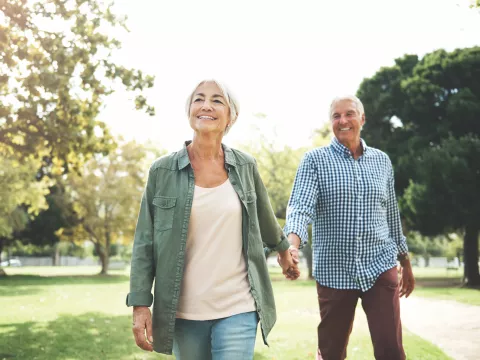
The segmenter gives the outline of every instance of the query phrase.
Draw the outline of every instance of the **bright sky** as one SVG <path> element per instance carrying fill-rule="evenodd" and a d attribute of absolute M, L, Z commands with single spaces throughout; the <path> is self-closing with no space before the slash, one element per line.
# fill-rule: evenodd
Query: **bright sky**
<path fill-rule="evenodd" d="M 241 109 L 239 120 L 224 140 L 231 146 L 252 139 L 251 128 L 253 123 L 269 134 L 275 126 L 279 141 L 297 147 L 309 142 L 312 131 L 327 121 L 329 103 L 334 96 L 355 92 L 363 79 L 372 76 L 380 67 L 393 65 L 393 60 L 407 53 L 422 55 L 440 48 L 450 51 L 456 48 L 480 45 L 480 13 L 468 8 L 469 0 L 344 0 L 340 1 L 302 0 L 291 1 L 277 0 L 216 0 L 186 1 L 116 0 L 116 12 L 128 15 L 127 24 L 131 32 L 122 35 L 123 48 L 117 55 L 117 61 L 124 65 L 140 69 L 156 77 L 155 88 L 148 93 L 149 100 L 156 108 L 156 116 L 150 117 L 134 110 L 131 95 L 121 92 L 114 94 L 108 101 L 101 118 L 111 126 L 113 133 L 142 142 L 151 140 L 170 151 L 180 148 L 184 140 L 191 138 L 192 133 L 184 112 L 185 99 L 198 81 L 205 78 L 215 78 L 225 82 L 239 98 Z M 264 112 L 268 118 L 261 120 L 253 115 Z"/>

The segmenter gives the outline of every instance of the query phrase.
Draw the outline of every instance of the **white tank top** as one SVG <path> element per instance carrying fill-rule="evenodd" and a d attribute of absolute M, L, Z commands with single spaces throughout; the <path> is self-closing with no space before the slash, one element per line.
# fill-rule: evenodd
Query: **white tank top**
<path fill-rule="evenodd" d="M 177 318 L 193 320 L 208 320 L 221 318 L 255 310 L 255 305 L 247 275 L 246 265 L 242 250 L 242 207 L 239 199 L 228 178 L 222 185 L 214 188 L 204 188 L 195 186 L 194 195 L 187 237 L 184 272 L 177 311 Z"/>

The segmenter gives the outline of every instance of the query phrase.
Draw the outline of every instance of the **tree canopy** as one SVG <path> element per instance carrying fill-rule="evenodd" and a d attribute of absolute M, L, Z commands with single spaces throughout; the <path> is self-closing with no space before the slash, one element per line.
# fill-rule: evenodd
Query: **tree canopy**
<path fill-rule="evenodd" d="M 357 94 L 364 104 L 367 120 L 362 135 L 370 145 L 383 149 L 389 154 L 395 167 L 396 177 L 396 188 L 401 197 L 402 213 L 409 227 L 426 235 L 444 234 L 449 231 L 465 231 L 464 242 L 465 278 L 468 284 L 479 285 L 478 250 L 480 198 L 480 121 L 480 46 L 452 51 L 436 50 L 420 59 L 415 55 L 407 55 L 395 61 L 395 66 L 382 68 L 372 77 L 363 81 Z"/>

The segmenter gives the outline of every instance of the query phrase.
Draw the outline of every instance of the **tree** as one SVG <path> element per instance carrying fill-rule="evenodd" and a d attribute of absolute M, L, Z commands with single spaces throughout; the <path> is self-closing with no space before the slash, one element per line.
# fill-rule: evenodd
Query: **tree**
<path fill-rule="evenodd" d="M 455 229 L 464 229 L 464 245 L 465 279 L 469 285 L 480 285 L 478 261 L 479 257 L 478 241 L 480 230 L 479 214 L 480 214 L 480 173 L 480 138 L 472 136 L 466 136 L 459 139 L 451 138 L 443 140 L 440 145 L 424 150 L 418 160 L 419 183 L 412 180 L 403 197 L 405 215 L 411 226 L 419 229 L 424 235 L 435 235 L 439 233 L 446 233 Z"/>
<path fill-rule="evenodd" d="M 275 129 L 272 129 L 273 136 L 268 137 L 257 128 L 250 132 L 260 134 L 248 144 L 240 147 L 245 151 L 252 155 L 256 160 L 260 175 L 267 189 L 270 201 L 277 218 L 285 219 L 286 215 L 286 210 L 296 171 L 301 158 L 305 149 L 292 149 L 290 146 L 280 145 L 275 133 Z M 256 116 L 261 118 L 266 116 L 261 113 Z"/>
<path fill-rule="evenodd" d="M 59 177 L 55 180 L 55 184 L 49 189 L 49 193 L 45 198 L 48 208 L 42 211 L 35 217 L 27 222 L 25 229 L 15 234 L 15 237 L 20 240 L 23 244 L 29 244 L 39 246 L 43 246 L 48 245 L 53 250 L 51 254 L 53 259 L 53 265 L 57 264 L 61 249 L 57 246 L 60 239 L 58 231 L 62 229 L 67 231 L 78 224 L 78 217 L 74 210 L 74 206 L 65 190 L 65 181 L 63 177 Z"/>
<path fill-rule="evenodd" d="M 38 166 L 38 162 L 31 158 L 20 161 L 11 156 L 1 156 L 0 152 L 0 255 L 11 238 L 14 231 L 21 231 L 25 226 L 29 217 L 37 214 L 43 209 L 47 207 L 45 196 L 48 192 L 48 188 L 52 183 L 47 177 L 36 182 L 35 177 Z M 24 204 L 20 208 L 19 204 Z"/>
<path fill-rule="evenodd" d="M 148 166 L 146 148 L 133 142 L 128 142 L 115 149 L 106 157 L 96 156 L 86 163 L 82 171 L 82 175 L 71 173 L 68 180 L 68 191 L 72 199 L 75 211 L 79 219 L 79 224 L 70 231 L 60 231 L 61 237 L 67 240 L 78 242 L 89 240 L 94 244 L 96 252 L 100 258 L 102 266 L 101 274 L 107 274 L 111 245 L 118 242 L 126 244 L 132 242 L 141 195 L 144 187 Z"/>
<path fill-rule="evenodd" d="M 112 4 L 105 5 L 94 0 L 40 0 L 36 1 L 18 0 L 0 0 L 0 53 L 2 60 L 0 67 L 0 145 L 11 153 L 27 157 L 33 154 L 47 159 L 51 164 L 62 167 L 66 170 L 71 166 L 75 167 L 94 153 L 106 153 L 112 146 L 112 140 L 104 123 L 98 120 L 98 114 L 105 97 L 112 93 L 119 82 L 127 89 L 136 93 L 135 106 L 153 115 L 154 109 L 146 104 L 146 99 L 141 94 L 142 90 L 153 86 L 153 77 L 144 75 L 140 70 L 128 69 L 113 62 L 112 53 L 121 46 L 120 42 L 108 35 L 112 29 L 125 26 L 125 19 L 116 16 L 111 12 Z"/>
<path fill-rule="evenodd" d="M 0 177 L 0 187 L 5 190 L 15 186 L 15 192 L 5 191 L 2 195 L 3 206 L 0 210 L 0 249 L 11 236 L 14 230 L 21 230 L 27 221 L 48 203 L 42 195 L 48 192 L 48 187 L 42 178 L 67 173 L 72 169 L 80 169 L 83 163 L 94 154 L 106 154 L 114 147 L 114 143 L 105 124 L 98 119 L 99 112 L 105 98 L 118 87 L 123 87 L 135 94 L 135 107 L 153 115 L 155 110 L 148 105 L 142 91 L 153 86 L 153 77 L 144 74 L 138 70 L 125 68 L 112 60 L 112 53 L 121 46 L 120 42 L 108 35 L 115 28 L 125 28 L 125 18 L 120 18 L 111 13 L 112 4 L 105 5 L 93 0 L 0 0 L 0 124 L 0 157 L 15 165 L 2 169 L 8 169 Z M 22 178 L 18 184 L 4 184 L 12 176 Z"/>
<path fill-rule="evenodd" d="M 478 144 L 480 136 L 480 61 L 480 46 L 448 52 L 437 50 L 420 59 L 415 55 L 408 55 L 396 60 L 394 66 L 380 69 L 372 78 L 363 80 L 357 94 L 365 105 L 367 120 L 362 135 L 370 145 L 383 149 L 390 155 L 395 168 L 397 193 L 401 196 L 400 203 L 403 215 L 410 228 L 429 236 L 443 234 L 447 232 L 464 232 L 465 278 L 468 285 L 480 285 L 480 277 L 478 269 L 478 245 L 479 229 L 477 225 L 479 210 L 478 203 L 480 148 Z"/>

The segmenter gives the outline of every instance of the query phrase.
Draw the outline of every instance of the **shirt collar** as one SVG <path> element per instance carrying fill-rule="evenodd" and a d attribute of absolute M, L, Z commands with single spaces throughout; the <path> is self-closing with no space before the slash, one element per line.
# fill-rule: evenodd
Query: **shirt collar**
<path fill-rule="evenodd" d="M 178 169 L 181 170 L 191 163 L 188 155 L 187 146 L 192 142 L 190 139 L 189 141 L 185 141 L 182 148 L 178 153 Z M 234 167 L 236 166 L 236 162 L 234 154 L 232 150 L 227 146 L 222 143 L 222 146 L 224 153 L 225 160 L 225 164 L 227 164 Z"/>
<path fill-rule="evenodd" d="M 350 150 L 345 146 L 339 142 L 337 138 L 333 136 L 330 146 L 337 152 L 340 154 L 342 154 L 346 157 L 352 156 Z M 370 152 L 367 146 L 365 141 L 362 139 L 360 139 L 362 148 L 363 148 L 363 155 L 361 156 L 369 156 Z"/>

